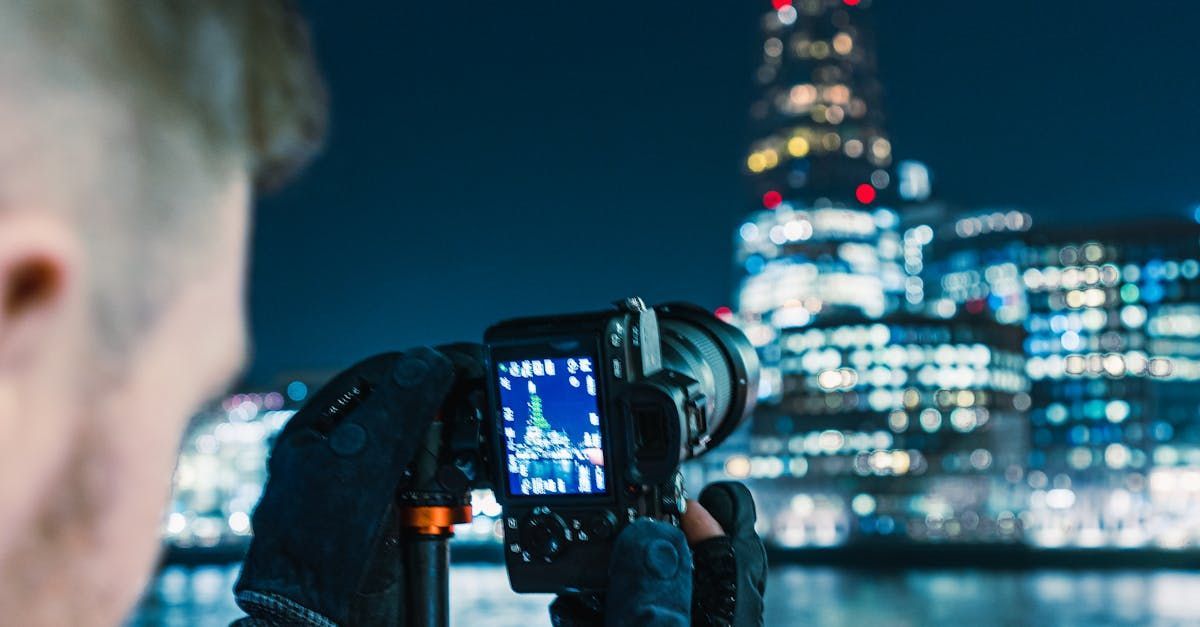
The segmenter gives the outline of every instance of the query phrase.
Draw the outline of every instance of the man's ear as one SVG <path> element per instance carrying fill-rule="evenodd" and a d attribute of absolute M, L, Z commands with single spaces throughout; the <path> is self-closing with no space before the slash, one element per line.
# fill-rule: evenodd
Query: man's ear
<path fill-rule="evenodd" d="M 46 216 L 16 211 L 0 211 L 0 371 L 17 365 L 49 340 L 55 329 L 54 321 L 60 320 L 71 299 L 79 268 L 79 249 L 74 231 L 66 222 L 53 216 Z"/>

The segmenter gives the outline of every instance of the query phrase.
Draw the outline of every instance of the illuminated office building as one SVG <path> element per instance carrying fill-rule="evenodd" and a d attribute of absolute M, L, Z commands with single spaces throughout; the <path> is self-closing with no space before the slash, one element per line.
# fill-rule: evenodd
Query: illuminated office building
<path fill-rule="evenodd" d="M 787 546 L 839 544 L 856 537 L 878 535 L 927 540 L 1014 540 L 1019 532 L 1015 518 L 1022 502 L 1019 472 L 1026 454 L 1023 410 L 1029 407 L 1020 329 L 970 320 L 942 320 L 896 313 L 883 320 L 842 320 L 783 330 L 779 343 L 784 387 L 780 402 L 764 404 L 757 413 L 750 452 L 725 460 L 727 475 L 754 480 L 765 504 L 763 514 L 773 540 Z"/>
<path fill-rule="evenodd" d="M 266 460 L 270 442 L 274 435 L 295 412 L 295 401 L 278 392 L 233 395 L 207 408 L 194 418 L 183 440 L 173 482 L 173 493 L 161 530 L 164 543 L 168 546 L 185 549 L 215 549 L 243 545 L 248 542 L 251 531 L 250 515 L 259 498 L 266 479 Z M 299 394 L 299 387 L 291 387 L 289 393 Z"/>
<path fill-rule="evenodd" d="M 1071 242 L 1032 246 L 1022 278 L 1029 295 L 1027 355 L 1034 402 L 1030 417 L 1033 448 L 1027 481 L 1033 492 L 1028 515 L 1031 541 L 1043 545 L 1182 547 L 1200 545 L 1200 529 L 1193 524 L 1200 514 L 1200 317 L 1200 225 L 1182 221 L 1127 224 L 1085 240 L 1050 235 L 1044 241 Z"/>
<path fill-rule="evenodd" d="M 1022 325 L 1029 311 L 1022 271 L 1028 246 L 1026 240 L 1034 223 L 1029 213 L 1008 209 L 965 214 L 945 221 L 937 227 L 934 242 L 925 252 L 925 269 L 928 309 L 935 315 L 948 318 L 958 315 L 980 316 L 1002 324 Z"/>

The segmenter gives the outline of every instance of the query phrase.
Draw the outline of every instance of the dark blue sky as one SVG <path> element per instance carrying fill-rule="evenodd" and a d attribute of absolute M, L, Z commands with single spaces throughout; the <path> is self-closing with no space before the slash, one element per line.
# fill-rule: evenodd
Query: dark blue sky
<path fill-rule="evenodd" d="M 512 315 L 593 309 L 629 293 L 652 300 L 687 299 L 712 307 L 727 302 L 733 289 L 732 232 L 749 205 L 738 170 L 744 161 L 753 70 L 761 49 L 756 21 L 769 0 L 541 2 L 375 3 L 309 2 L 309 14 L 333 101 L 332 129 L 326 151 L 297 184 L 259 202 L 251 274 L 252 380 L 269 381 L 280 371 L 339 367 L 378 351 L 459 339 L 477 339 L 490 322 Z M 1200 57 L 1200 2 L 1162 0 L 1077 2 L 941 0 L 877 0 L 875 8 L 881 74 L 896 155 L 929 163 L 939 197 L 961 206 L 1015 205 L 1031 209 L 1046 223 L 1118 219 L 1146 212 L 1181 211 L 1199 201 L 1200 124 L 1194 117 L 1200 93 L 1195 67 Z"/>

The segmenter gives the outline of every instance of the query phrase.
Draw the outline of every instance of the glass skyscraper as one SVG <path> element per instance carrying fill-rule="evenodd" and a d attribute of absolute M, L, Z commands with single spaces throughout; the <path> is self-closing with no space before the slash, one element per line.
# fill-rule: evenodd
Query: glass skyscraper
<path fill-rule="evenodd" d="M 762 94 L 750 109 L 755 135 L 745 165 L 757 206 L 738 229 L 736 261 L 742 269 L 735 317 L 760 351 L 765 368 L 758 409 L 743 454 L 725 458 L 725 474 L 752 481 L 762 498 L 763 517 L 772 539 L 787 546 L 834 545 L 859 536 L 890 535 L 920 539 L 979 540 L 1015 539 L 1022 485 L 1011 477 L 1024 461 L 1026 439 L 1021 411 L 1029 402 L 1020 328 L 926 315 L 926 253 L 936 234 L 926 219 L 942 213 L 924 202 L 929 196 L 929 172 L 915 161 L 893 165 L 892 147 L 884 129 L 868 2 L 837 0 L 775 1 L 763 19 L 762 61 L 756 75 Z"/>

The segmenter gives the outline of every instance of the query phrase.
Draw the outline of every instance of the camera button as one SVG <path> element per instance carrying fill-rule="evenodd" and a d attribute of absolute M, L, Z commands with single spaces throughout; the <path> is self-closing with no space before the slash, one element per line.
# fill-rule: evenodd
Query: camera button
<path fill-rule="evenodd" d="M 602 541 L 611 537 L 615 529 L 615 518 L 609 511 L 595 516 L 589 520 L 586 526 L 586 532 L 593 540 Z"/>

